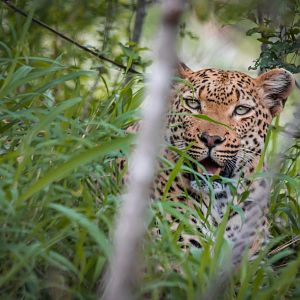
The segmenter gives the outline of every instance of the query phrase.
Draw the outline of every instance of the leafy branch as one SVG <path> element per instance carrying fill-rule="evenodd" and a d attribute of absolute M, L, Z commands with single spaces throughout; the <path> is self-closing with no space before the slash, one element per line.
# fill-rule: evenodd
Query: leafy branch
<path fill-rule="evenodd" d="M 248 18 L 255 22 L 256 26 L 248 30 L 246 34 L 250 36 L 254 34 L 259 34 L 258 41 L 262 43 L 261 52 L 259 57 L 249 69 L 255 69 L 259 68 L 262 70 L 266 70 L 278 67 L 281 67 L 286 69 L 293 73 L 300 73 L 299 55 L 300 43 L 300 6 L 298 1 L 290 1 L 288 5 L 284 3 L 280 4 L 276 9 L 282 8 L 283 12 L 281 16 L 281 23 L 274 16 L 274 12 L 268 7 L 259 7 L 257 17 L 257 19 L 254 14 L 249 14 Z"/>

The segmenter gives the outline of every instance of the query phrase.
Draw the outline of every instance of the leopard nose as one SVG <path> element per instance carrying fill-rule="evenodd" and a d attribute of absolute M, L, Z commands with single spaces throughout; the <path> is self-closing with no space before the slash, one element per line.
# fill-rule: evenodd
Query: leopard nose
<path fill-rule="evenodd" d="M 214 135 L 212 136 L 205 132 L 204 132 L 200 134 L 199 138 L 208 148 L 212 148 L 224 142 L 225 138 L 223 139 L 219 136 L 218 135 Z"/>

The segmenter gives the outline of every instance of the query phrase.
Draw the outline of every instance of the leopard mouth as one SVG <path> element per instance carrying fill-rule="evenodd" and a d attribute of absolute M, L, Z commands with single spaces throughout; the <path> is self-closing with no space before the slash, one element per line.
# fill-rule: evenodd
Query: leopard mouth
<path fill-rule="evenodd" d="M 232 178 L 233 176 L 234 168 L 231 168 L 235 165 L 232 163 L 225 163 L 224 166 L 221 166 L 210 157 L 208 157 L 198 162 L 203 166 L 193 163 L 193 169 L 200 174 L 201 174 L 210 179 L 214 189 L 218 189 L 222 188 L 223 184 L 223 178 Z M 208 187 L 207 182 L 203 177 L 197 177 L 194 173 L 190 173 L 189 177 L 191 189 L 197 192 L 207 190 Z M 214 178 L 215 175 L 219 175 Z"/>
<path fill-rule="evenodd" d="M 233 178 L 235 171 L 236 163 L 236 159 L 233 159 L 229 161 L 225 161 L 223 166 L 219 165 L 215 160 L 213 160 L 210 156 L 198 162 L 200 164 L 192 163 L 192 169 L 198 173 L 208 177 L 216 176 L 218 176 L 212 180 L 217 181 L 221 180 L 221 178 L 219 177 L 228 178 Z M 195 175 L 191 173 L 190 176 L 190 181 L 195 180 Z"/>
<path fill-rule="evenodd" d="M 222 167 L 217 163 L 210 157 L 208 157 L 201 161 L 200 160 L 200 164 L 205 168 L 206 172 L 199 166 L 197 168 L 198 173 L 208 175 L 220 175 L 221 171 L 222 171 Z"/>

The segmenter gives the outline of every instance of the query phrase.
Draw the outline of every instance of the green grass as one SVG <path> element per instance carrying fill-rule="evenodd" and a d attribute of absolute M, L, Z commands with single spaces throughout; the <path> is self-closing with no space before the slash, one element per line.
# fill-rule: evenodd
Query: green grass
<path fill-rule="evenodd" d="M 124 128 L 139 118 L 138 110 L 142 100 L 143 86 L 138 77 L 126 82 L 122 75 L 113 85 L 105 76 L 92 92 L 89 86 L 98 80 L 96 72 L 82 70 L 64 63 L 61 56 L 54 60 L 43 57 L 21 57 L 2 42 L 8 57 L 0 59 L 1 76 L 0 103 L 0 224 L 0 299 L 59 299 L 58 292 L 63 291 L 68 299 L 95 299 L 98 285 L 111 251 L 111 241 L 115 212 L 120 202 L 121 180 L 123 174 L 118 171 L 115 158 L 128 155 L 134 142 L 131 136 L 125 136 Z M 222 239 L 224 227 L 210 230 L 217 242 L 204 235 L 199 235 L 186 219 L 191 214 L 205 221 L 205 216 L 181 203 L 176 204 L 187 209 L 187 215 L 180 215 L 168 196 L 168 188 L 177 174 L 184 168 L 188 168 L 185 155 L 181 153 L 181 158 L 175 166 L 166 163 L 166 167 L 174 169 L 161 202 L 154 202 L 147 216 L 149 230 L 143 247 L 145 259 L 144 263 L 147 270 L 138 293 L 151 299 L 160 299 L 161 294 L 166 299 L 195 299 L 213 290 L 221 267 L 228 261 L 228 246 Z M 299 178 L 300 162 L 299 157 L 300 147 L 299 140 L 295 140 L 293 145 L 287 153 L 274 182 L 271 197 L 269 217 L 272 235 L 268 247 L 252 262 L 245 260 L 222 293 L 228 299 L 300 299 L 299 242 L 294 242 L 282 249 L 278 247 L 300 235 Z M 181 230 L 198 234 L 203 248 L 184 252 L 176 242 Z M 269 138 L 269 150 L 267 155 L 270 159 L 275 157 L 279 131 L 276 125 Z M 167 213 L 181 219 L 181 224 L 175 232 L 171 232 L 165 217 Z M 155 224 L 160 228 L 161 238 L 154 239 L 150 232 Z M 278 249 L 270 254 L 271 249 Z"/>

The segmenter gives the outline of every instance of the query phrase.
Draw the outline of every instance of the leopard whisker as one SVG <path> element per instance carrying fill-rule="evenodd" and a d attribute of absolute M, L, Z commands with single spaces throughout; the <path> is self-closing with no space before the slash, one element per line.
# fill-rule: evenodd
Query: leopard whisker
<path fill-rule="evenodd" d="M 249 152 L 251 151 L 245 151 L 247 150 L 242 148 L 239 154 L 238 152 L 238 155 L 244 155 L 246 157 L 250 157 L 254 159 L 255 158 L 256 158 L 259 153 L 257 153 L 253 151 Z"/>
<path fill-rule="evenodd" d="M 241 147 L 240 150 L 247 153 L 253 153 L 255 155 L 260 155 L 261 151 L 262 150 L 256 151 L 252 150 L 248 148 Z"/>
<path fill-rule="evenodd" d="M 236 167 L 235 161 L 234 163 L 232 160 L 231 160 L 227 160 L 225 164 L 225 167 L 228 166 L 232 169 L 232 172 Z"/>
<path fill-rule="evenodd" d="M 237 158 L 241 158 L 240 159 L 245 161 L 246 160 L 252 160 L 256 157 L 255 156 L 245 153 L 237 153 L 236 156 Z"/>
<path fill-rule="evenodd" d="M 235 156 L 239 159 L 240 159 L 243 164 L 244 162 L 244 167 L 247 166 L 253 166 L 253 163 L 254 157 L 250 156 L 252 157 L 246 157 L 245 155 L 241 155 L 239 154 Z"/>

